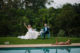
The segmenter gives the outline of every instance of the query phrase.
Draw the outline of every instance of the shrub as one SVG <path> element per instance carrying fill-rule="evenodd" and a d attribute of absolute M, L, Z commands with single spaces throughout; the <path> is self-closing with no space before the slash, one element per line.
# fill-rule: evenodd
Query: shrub
<path fill-rule="evenodd" d="M 65 35 L 65 31 L 61 29 L 61 31 L 60 29 L 58 33 L 57 36 L 62 37 Z"/>

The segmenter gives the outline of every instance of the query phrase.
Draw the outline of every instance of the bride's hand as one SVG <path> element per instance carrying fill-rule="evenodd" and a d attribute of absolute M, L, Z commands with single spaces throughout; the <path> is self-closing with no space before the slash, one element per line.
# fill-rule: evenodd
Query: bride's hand
<path fill-rule="evenodd" d="M 25 26 L 26 26 L 25 22 L 24 25 Z"/>
<path fill-rule="evenodd" d="M 26 23 L 24 23 L 24 25 L 28 30 L 28 26 L 27 28 Z"/>

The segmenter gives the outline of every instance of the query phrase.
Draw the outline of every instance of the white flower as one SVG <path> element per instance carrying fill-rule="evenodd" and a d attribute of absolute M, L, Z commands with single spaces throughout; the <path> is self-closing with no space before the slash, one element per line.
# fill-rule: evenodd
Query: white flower
<path fill-rule="evenodd" d="M 5 41 L 7 42 L 4 42 L 4 44 L 9 44 L 9 41 Z"/>

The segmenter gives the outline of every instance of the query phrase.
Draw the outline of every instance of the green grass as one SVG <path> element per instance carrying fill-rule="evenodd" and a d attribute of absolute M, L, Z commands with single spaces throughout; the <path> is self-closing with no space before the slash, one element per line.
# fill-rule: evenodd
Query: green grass
<path fill-rule="evenodd" d="M 0 44 L 5 44 L 3 43 L 9 41 L 11 45 L 12 44 L 51 44 L 56 42 L 55 38 L 57 38 L 55 37 L 53 37 L 49 39 L 43 39 L 39 38 L 35 40 L 30 40 L 20 39 L 16 37 L 0 37 Z M 63 41 L 64 43 L 67 39 L 71 39 L 71 42 L 74 43 L 80 43 L 80 38 L 76 38 L 64 37 L 57 37 L 58 38 L 58 41 Z"/>

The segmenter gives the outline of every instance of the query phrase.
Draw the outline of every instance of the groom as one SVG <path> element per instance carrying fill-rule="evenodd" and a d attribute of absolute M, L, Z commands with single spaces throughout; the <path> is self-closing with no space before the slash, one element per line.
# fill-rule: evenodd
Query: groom
<path fill-rule="evenodd" d="M 45 39 L 45 37 L 47 34 L 49 39 L 50 37 L 49 26 L 48 28 L 47 24 L 44 24 L 43 33 L 42 32 L 41 37 Z"/>

